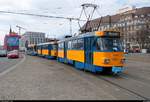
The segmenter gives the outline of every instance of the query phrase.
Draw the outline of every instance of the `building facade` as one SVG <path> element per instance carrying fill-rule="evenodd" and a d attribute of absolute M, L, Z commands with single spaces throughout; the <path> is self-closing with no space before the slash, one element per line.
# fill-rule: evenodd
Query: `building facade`
<path fill-rule="evenodd" d="M 39 32 L 30 32 L 29 31 L 25 32 L 21 37 L 20 42 L 20 47 L 23 51 L 25 48 L 26 47 L 29 45 L 43 43 L 45 42 L 45 33 Z"/>
<path fill-rule="evenodd" d="M 133 7 L 132 8 L 125 10 L 126 9 L 118 10 L 120 11 L 116 14 L 111 16 L 107 16 L 95 19 L 85 24 L 80 30 L 81 32 L 101 30 L 114 30 L 119 31 L 121 32 L 121 36 L 125 47 L 130 49 L 133 46 L 139 46 L 140 49 L 149 49 L 150 51 L 150 7 L 137 8 Z"/>
<path fill-rule="evenodd" d="M 60 41 L 58 39 L 54 38 L 45 38 L 45 42 L 51 42 Z"/>

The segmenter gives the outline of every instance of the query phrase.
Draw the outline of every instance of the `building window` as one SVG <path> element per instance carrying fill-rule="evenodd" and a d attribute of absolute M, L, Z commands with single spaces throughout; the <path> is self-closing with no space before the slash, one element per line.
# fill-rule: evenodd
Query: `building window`
<path fill-rule="evenodd" d="M 136 16 L 135 14 L 134 18 L 138 18 L 137 14 Z"/>
<path fill-rule="evenodd" d="M 141 17 L 144 17 L 144 15 L 141 15 Z"/>
<path fill-rule="evenodd" d="M 129 26 L 129 32 L 131 30 L 131 26 Z"/>
<path fill-rule="evenodd" d="M 134 26 L 134 30 L 136 30 L 137 26 Z"/>
<path fill-rule="evenodd" d="M 147 27 L 147 25 L 144 25 L 145 30 Z"/>
<path fill-rule="evenodd" d="M 123 28 L 123 31 L 125 31 L 125 28 Z"/>
<path fill-rule="evenodd" d="M 142 27 L 143 26 L 139 25 L 138 29 L 141 29 Z"/>
<path fill-rule="evenodd" d="M 138 20 L 134 20 L 134 21 L 135 26 L 138 22 Z"/>

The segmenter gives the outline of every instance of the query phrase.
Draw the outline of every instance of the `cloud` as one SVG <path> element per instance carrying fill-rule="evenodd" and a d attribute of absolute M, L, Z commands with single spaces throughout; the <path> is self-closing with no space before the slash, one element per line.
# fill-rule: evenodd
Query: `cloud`
<path fill-rule="evenodd" d="M 130 5 L 134 5 L 138 7 L 149 6 L 150 6 L 150 0 L 128 0 L 128 4 Z"/>
<path fill-rule="evenodd" d="M 30 5 L 32 0 L 20 0 L 22 1 L 18 0 L 0 0 L 0 9 L 8 9 L 12 10 L 25 9 L 30 9 L 31 5 Z"/>
<path fill-rule="evenodd" d="M 101 14 L 95 13 L 94 18 L 96 18 L 102 16 L 114 14 L 118 11 L 117 10 L 121 8 L 125 5 L 135 5 L 139 7 L 148 6 L 150 6 L 150 0 L 0 0 L 0 10 L 8 10 L 18 12 L 22 12 L 38 14 L 49 15 L 57 16 L 70 17 L 75 17 L 75 18 L 79 17 L 81 10 L 81 4 L 86 3 L 91 3 L 95 1 L 96 4 L 100 6 L 98 10 L 100 13 Z M 0 20 L 1 24 L 0 25 L 0 41 L 2 44 L 4 35 L 7 33 L 7 29 L 9 32 L 9 25 L 12 25 L 12 28 L 16 31 L 18 31 L 18 28 L 16 28 L 16 25 L 19 25 L 25 28 L 30 31 L 40 31 L 44 32 L 48 35 L 51 36 L 55 36 L 59 37 L 64 35 L 65 34 L 69 34 L 69 20 L 59 19 L 54 19 L 38 17 L 28 16 L 20 15 L 6 14 L 2 14 L 1 12 Z M 77 21 L 73 21 L 72 24 L 73 33 L 77 32 L 79 28 L 78 25 Z M 23 29 L 22 32 L 25 32 Z"/>

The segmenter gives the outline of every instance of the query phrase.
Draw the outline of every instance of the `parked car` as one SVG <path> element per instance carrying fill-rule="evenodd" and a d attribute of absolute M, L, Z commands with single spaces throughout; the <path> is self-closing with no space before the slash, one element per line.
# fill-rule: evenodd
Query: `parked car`
<path fill-rule="evenodd" d="M 14 50 L 9 52 L 8 51 L 7 57 L 10 58 L 19 58 L 19 51 L 18 50 Z"/>
<path fill-rule="evenodd" d="M 133 45 L 130 47 L 130 51 L 128 52 L 135 53 L 140 53 L 141 51 L 139 46 L 137 45 Z"/>
<path fill-rule="evenodd" d="M 1 49 L 0 50 L 0 57 L 7 57 L 7 50 Z"/>

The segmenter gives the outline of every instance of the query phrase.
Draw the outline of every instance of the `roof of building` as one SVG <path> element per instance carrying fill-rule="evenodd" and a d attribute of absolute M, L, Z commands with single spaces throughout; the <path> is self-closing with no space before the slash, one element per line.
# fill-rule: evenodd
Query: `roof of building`
<path fill-rule="evenodd" d="M 150 13 L 150 7 L 144 7 L 142 8 L 138 8 L 128 11 L 127 11 L 123 13 L 112 15 L 111 16 L 109 15 L 102 17 L 92 20 L 85 24 L 84 25 L 80 30 L 81 31 L 87 30 L 87 31 L 92 28 L 94 27 L 98 27 L 99 24 L 104 24 L 102 25 L 107 24 L 110 22 L 111 19 L 111 23 L 115 23 L 118 22 L 123 15 L 125 16 L 131 14 L 138 15 L 136 16 L 143 14 L 143 15 L 148 14 Z M 86 30 L 85 28 L 86 26 Z"/>

